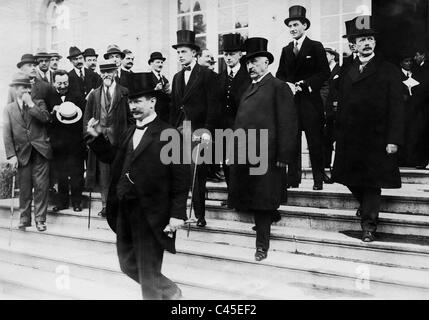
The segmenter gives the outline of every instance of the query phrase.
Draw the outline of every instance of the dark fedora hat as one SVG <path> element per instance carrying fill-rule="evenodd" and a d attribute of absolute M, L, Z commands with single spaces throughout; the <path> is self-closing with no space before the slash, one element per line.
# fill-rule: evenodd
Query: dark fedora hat
<path fill-rule="evenodd" d="M 289 18 L 285 19 L 284 23 L 288 26 L 289 22 L 294 20 L 298 20 L 302 22 L 307 24 L 307 29 L 309 29 L 311 24 L 310 20 L 307 18 L 306 17 L 306 9 L 302 6 L 297 5 L 289 8 Z"/>
<path fill-rule="evenodd" d="M 22 72 L 19 72 L 13 75 L 12 81 L 9 85 L 9 86 L 22 85 L 27 86 L 31 86 L 30 78 L 26 73 Z"/>
<path fill-rule="evenodd" d="M 157 96 L 161 94 L 162 90 L 159 91 L 155 90 L 156 84 L 153 79 L 153 73 L 131 73 L 128 78 L 129 82 L 128 85 L 129 93 L 128 97 L 131 99 L 135 99 L 147 95 L 152 95 Z"/>
<path fill-rule="evenodd" d="M 253 37 L 255 38 L 250 38 L 245 41 L 244 46 L 244 51 L 246 51 L 246 55 L 243 58 L 244 62 L 255 57 L 267 57 L 269 60 L 269 64 L 273 63 L 274 59 L 274 57 L 271 53 L 267 51 L 268 41 L 267 39 L 258 37 Z"/>
<path fill-rule="evenodd" d="M 88 48 L 83 52 L 83 56 L 86 57 L 94 57 L 98 58 L 99 55 L 97 54 L 96 53 L 94 49 L 92 48 Z"/>
<path fill-rule="evenodd" d="M 50 54 L 46 52 L 39 52 L 35 54 L 34 58 L 37 60 L 41 58 L 45 58 L 50 59 L 52 57 L 51 54 Z"/>
<path fill-rule="evenodd" d="M 125 55 L 120 49 L 117 45 L 110 45 L 107 47 L 107 51 L 104 55 L 104 57 L 106 60 L 109 59 L 109 55 L 112 54 L 120 54 L 122 59 L 126 56 Z"/>
<path fill-rule="evenodd" d="M 195 33 L 194 31 L 186 30 L 180 30 L 178 31 L 177 32 L 177 44 L 172 46 L 175 49 L 185 46 L 198 51 L 200 50 L 200 48 L 195 42 Z"/>
<path fill-rule="evenodd" d="M 160 60 L 164 61 L 166 60 L 165 56 L 164 58 L 161 52 L 153 52 L 153 54 L 152 52 L 148 61 L 148 65 L 149 64 L 156 60 Z"/>
<path fill-rule="evenodd" d="M 242 51 L 242 39 L 241 34 L 237 33 L 233 33 L 229 34 L 226 34 L 222 35 L 222 43 L 223 41 L 222 50 L 225 52 L 233 52 Z"/>
<path fill-rule="evenodd" d="M 72 46 L 71 48 L 70 46 L 69 52 L 69 56 L 67 57 L 70 61 L 70 59 L 78 56 L 83 55 L 83 54 L 79 48 Z"/>
<path fill-rule="evenodd" d="M 63 58 L 61 55 L 55 52 L 51 52 L 53 53 L 50 53 L 50 57 L 53 58 L 53 57 L 57 57 L 59 60 Z"/>
<path fill-rule="evenodd" d="M 329 48 L 325 48 L 325 51 L 333 55 L 338 59 L 339 58 L 339 54 L 335 49 Z"/>
<path fill-rule="evenodd" d="M 17 63 L 17 68 L 21 68 L 21 66 L 28 63 L 35 64 L 37 63 L 34 56 L 31 54 L 25 54 L 21 56 L 21 61 Z"/>
<path fill-rule="evenodd" d="M 105 72 L 109 71 L 116 70 L 118 69 L 117 65 L 111 60 L 100 61 L 99 66 L 100 72 Z"/>
<path fill-rule="evenodd" d="M 346 35 L 343 35 L 343 38 L 349 38 L 347 39 L 354 38 L 364 36 L 374 36 L 379 33 L 374 29 L 374 21 L 372 17 L 373 16 L 365 15 L 363 16 L 359 16 L 349 21 L 345 21 L 346 31 Z"/>

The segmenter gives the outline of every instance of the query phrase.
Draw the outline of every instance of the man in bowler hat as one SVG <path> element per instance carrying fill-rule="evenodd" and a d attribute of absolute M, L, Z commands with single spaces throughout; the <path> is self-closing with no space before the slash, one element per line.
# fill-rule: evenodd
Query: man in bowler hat
<path fill-rule="evenodd" d="M 117 68 L 117 73 L 115 79 L 115 81 L 123 87 L 127 88 L 128 86 L 128 76 L 130 72 L 129 71 L 122 68 L 122 62 L 126 55 L 117 45 L 109 45 L 105 54 L 104 55 L 104 59 L 113 61 L 116 64 Z"/>
<path fill-rule="evenodd" d="M 403 144 L 404 124 L 404 110 L 403 106 L 401 77 L 399 69 L 374 52 L 376 45 L 375 35 L 377 34 L 371 16 L 360 16 L 355 19 L 354 26 L 346 36 L 355 44 L 358 52 L 358 58 L 344 73 L 340 78 L 339 89 L 339 111 L 337 125 L 336 155 L 332 175 L 333 180 L 348 187 L 360 205 L 356 215 L 361 216 L 362 241 L 371 242 L 375 240 L 379 214 L 382 188 L 393 189 L 401 187 L 401 179 L 398 164 L 398 148 Z"/>
<path fill-rule="evenodd" d="M 195 32 L 187 30 L 178 30 L 177 35 L 178 43 L 172 46 L 177 50 L 179 61 L 182 66 L 182 70 L 177 73 L 173 78 L 172 91 L 172 98 L 170 118 L 173 125 L 177 127 L 183 127 L 183 121 L 191 121 L 192 135 L 195 130 L 202 129 L 206 130 L 199 138 L 203 146 L 207 148 L 211 147 L 212 137 L 214 130 L 218 125 L 219 110 L 220 104 L 218 92 L 218 85 L 216 81 L 216 74 L 212 71 L 199 65 L 196 60 L 197 52 L 201 49 L 195 42 Z M 197 166 L 197 175 L 193 194 L 195 214 L 198 219 L 197 226 L 202 227 L 206 227 L 205 212 L 205 200 L 207 173 L 207 164 L 204 163 Z"/>
<path fill-rule="evenodd" d="M 120 143 L 114 148 L 104 137 L 99 121 L 94 118 L 89 119 L 87 129 L 89 146 L 103 162 L 112 163 L 112 181 L 109 192 L 107 211 L 107 218 L 110 226 L 117 235 L 117 249 L 121 270 L 141 285 L 144 300 L 176 300 L 182 297 L 181 291 L 177 285 L 161 273 L 164 250 L 175 253 L 175 232 L 187 220 L 186 205 L 190 184 L 190 173 L 188 165 L 178 164 L 164 165 L 160 158 L 161 150 L 168 143 L 161 140 L 161 132 L 172 127 L 158 118 L 155 109 L 158 91 L 154 89 L 150 73 L 131 74 L 129 101 L 129 106 L 136 123 L 123 133 Z"/>
<path fill-rule="evenodd" d="M 83 53 L 84 61 L 85 59 L 85 64 L 86 68 L 90 69 L 94 72 L 96 72 L 97 67 L 98 55 L 93 48 L 87 48 Z"/>
<path fill-rule="evenodd" d="M 291 187 L 298 187 L 301 181 L 301 131 L 305 132 L 309 150 L 314 183 L 313 190 L 323 190 L 323 182 L 326 178 L 324 171 L 323 130 L 324 117 L 323 102 L 320 94 L 320 90 L 324 82 L 329 78 L 330 72 L 324 48 L 321 43 L 310 39 L 306 36 L 306 31 L 310 26 L 310 22 L 306 17 L 306 9 L 301 6 L 294 6 L 289 9 L 289 18 L 285 19 L 285 23 L 289 28 L 293 41 L 289 45 L 283 48 L 278 69 L 276 76 L 281 80 L 287 82 L 295 95 L 295 101 L 298 111 L 300 128 L 298 137 L 299 143 L 295 155 L 295 161 L 289 166 L 288 183 Z"/>
<path fill-rule="evenodd" d="M 275 78 L 269 71 L 269 65 L 273 63 L 274 59 L 273 55 L 267 51 L 268 40 L 261 38 L 249 38 L 244 45 L 247 54 L 244 58 L 252 83 L 243 93 L 234 124 L 234 130 L 244 129 L 249 138 L 252 130 L 257 130 L 256 136 L 254 140 L 255 146 L 251 145 L 252 138 L 246 139 L 247 143 L 245 151 L 261 148 L 261 143 L 266 143 L 261 138 L 262 134 L 261 130 L 268 130 L 268 152 L 261 158 L 266 162 L 263 168 L 267 168 L 265 173 L 252 174 L 251 170 L 254 166 L 246 161 L 245 165 L 237 162 L 237 158 L 244 157 L 247 161 L 247 155 L 238 154 L 243 151 L 239 144 L 234 147 L 234 158 L 228 152 L 228 159 L 234 161 L 231 165 L 229 192 L 229 200 L 232 206 L 238 210 L 253 213 L 256 226 L 256 244 L 255 261 L 261 261 L 267 258 L 269 248 L 271 224 L 278 214 L 277 209 L 286 199 L 286 174 L 287 166 L 292 159 L 296 143 L 298 127 L 297 111 L 295 107 L 292 92 L 286 83 Z"/>
<path fill-rule="evenodd" d="M 155 90 L 158 90 L 164 92 L 164 94 L 158 97 L 156 109 L 158 115 L 163 121 L 168 122 L 169 120 L 171 98 L 170 97 L 171 92 L 171 88 L 170 84 L 168 80 L 162 73 L 163 66 L 166 59 L 161 52 L 152 52 L 148 61 L 148 64 L 151 70 L 152 75 L 152 79 L 155 84 Z"/>

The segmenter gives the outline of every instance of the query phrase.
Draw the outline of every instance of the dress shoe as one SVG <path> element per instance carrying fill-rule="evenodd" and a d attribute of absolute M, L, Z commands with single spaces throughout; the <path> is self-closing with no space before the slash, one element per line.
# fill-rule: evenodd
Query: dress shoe
<path fill-rule="evenodd" d="M 18 226 L 18 229 L 24 231 L 25 231 L 27 227 L 31 227 L 31 223 L 27 222 L 20 222 Z"/>
<path fill-rule="evenodd" d="M 98 216 L 105 217 L 106 217 L 106 208 L 102 208 L 102 209 L 98 214 Z"/>
<path fill-rule="evenodd" d="M 363 242 L 367 242 L 367 243 L 375 241 L 375 233 L 373 232 L 367 231 L 363 231 L 362 240 Z"/>
<path fill-rule="evenodd" d="M 267 257 L 267 253 L 269 253 L 265 250 L 261 248 L 257 248 L 257 250 L 255 254 L 255 260 L 259 262 L 266 259 Z"/>
<path fill-rule="evenodd" d="M 206 226 L 207 224 L 206 220 L 204 219 L 206 218 L 199 218 L 197 222 L 197 226 L 202 228 Z"/>
<path fill-rule="evenodd" d="M 77 205 L 73 206 L 74 213 L 75 212 L 82 212 L 82 208 L 81 205 Z"/>
<path fill-rule="evenodd" d="M 361 217 L 362 213 L 362 211 L 361 207 L 359 207 L 356 212 L 356 216 L 359 217 Z"/>
<path fill-rule="evenodd" d="M 180 288 L 176 288 L 178 289 L 171 295 L 169 295 L 163 296 L 163 300 L 181 300 L 183 297 L 182 290 L 181 292 Z"/>
<path fill-rule="evenodd" d="M 318 183 L 314 183 L 313 190 L 315 191 L 319 191 L 323 190 L 323 182 L 316 182 Z"/>
<path fill-rule="evenodd" d="M 61 206 L 56 206 L 52 208 L 54 209 L 52 209 L 54 213 L 58 213 L 59 211 L 66 210 L 70 207 L 63 205 Z"/>
<path fill-rule="evenodd" d="M 226 207 L 228 209 L 235 209 L 227 202 L 229 201 L 222 201 L 221 204 L 222 207 Z"/>
<path fill-rule="evenodd" d="M 281 215 L 278 210 L 275 210 L 272 215 L 272 219 L 271 219 L 273 223 L 277 223 L 278 222 L 282 219 Z"/>
<path fill-rule="evenodd" d="M 36 223 L 36 227 L 39 232 L 43 232 L 47 230 L 47 227 L 45 222 L 39 222 L 41 223 Z"/>
<path fill-rule="evenodd" d="M 322 175 L 323 182 L 327 184 L 333 184 L 333 182 L 331 178 L 324 172 Z"/>

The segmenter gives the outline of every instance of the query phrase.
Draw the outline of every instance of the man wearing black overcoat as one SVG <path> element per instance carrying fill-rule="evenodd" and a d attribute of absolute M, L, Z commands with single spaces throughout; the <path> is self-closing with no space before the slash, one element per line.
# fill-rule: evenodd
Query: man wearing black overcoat
<path fill-rule="evenodd" d="M 151 67 L 152 79 L 156 90 L 161 90 L 164 94 L 160 96 L 157 102 L 157 113 L 160 118 L 165 122 L 169 122 L 170 111 L 170 107 L 171 99 L 170 100 L 171 89 L 170 84 L 168 80 L 162 73 L 163 66 L 166 59 L 161 52 L 152 52 L 147 64 Z"/>
<path fill-rule="evenodd" d="M 336 154 L 332 177 L 334 181 L 347 186 L 360 204 L 357 215 L 361 216 L 362 238 L 364 242 L 374 241 L 377 227 L 381 198 L 381 189 L 386 188 L 390 189 L 401 188 L 401 179 L 398 164 L 398 148 L 403 145 L 404 125 L 404 112 L 402 96 L 401 76 L 398 68 L 384 60 L 381 56 L 374 54 L 376 32 L 372 27 L 372 22 L 370 16 L 356 17 L 355 29 L 346 36 L 355 43 L 359 54 L 359 59 L 350 66 L 340 79 L 339 90 L 339 101 L 338 130 L 336 146 Z"/>
<path fill-rule="evenodd" d="M 295 95 L 295 101 L 299 114 L 300 129 L 299 134 L 299 141 L 301 141 L 301 131 L 305 131 L 307 141 L 309 150 L 314 182 L 313 190 L 323 190 L 324 168 L 323 129 L 324 117 L 323 103 L 320 94 L 320 90 L 324 82 L 329 78 L 330 72 L 325 51 L 321 43 L 310 39 L 305 35 L 305 31 L 310 27 L 310 22 L 306 17 L 306 9 L 301 6 L 294 6 L 289 9 L 289 17 L 285 21 L 294 40 L 287 46 L 283 48 L 279 66 L 276 77 L 288 83 Z M 299 143 L 296 151 L 295 160 L 290 166 L 288 178 L 289 178 L 288 184 L 292 187 L 298 187 L 301 181 L 301 143 Z"/>
<path fill-rule="evenodd" d="M 195 32 L 187 30 L 181 30 L 177 32 L 178 44 L 172 46 L 177 50 L 179 61 L 184 68 L 174 76 L 172 84 L 171 107 L 170 118 L 171 124 L 179 128 L 183 126 L 184 121 L 191 121 L 191 126 L 192 134 L 199 129 L 206 129 L 199 138 L 204 146 L 209 147 L 212 141 L 211 135 L 218 126 L 219 109 L 220 105 L 216 75 L 213 71 L 196 63 L 196 55 L 200 48 L 195 43 Z M 198 219 L 197 226 L 202 227 L 206 227 L 205 212 L 205 199 L 207 175 L 207 164 L 204 163 L 197 166 L 197 173 L 195 185 L 193 192 L 195 214 Z M 194 169 L 192 164 L 191 168 Z"/>
<path fill-rule="evenodd" d="M 186 213 L 186 203 L 190 186 L 190 171 L 188 165 L 178 164 L 163 164 L 162 159 L 162 150 L 167 143 L 161 140 L 161 133 L 167 129 L 175 131 L 172 127 L 160 120 L 155 112 L 156 98 L 157 94 L 152 85 L 149 73 L 131 75 L 129 105 L 136 123 L 125 132 L 117 146 L 113 147 L 103 136 L 98 121 L 93 118 L 88 122 L 88 144 L 102 162 L 112 163 L 112 179 L 109 192 L 107 208 L 107 221 L 112 229 L 117 235 L 117 248 L 121 270 L 141 285 L 144 300 L 155 300 L 178 299 L 182 296 L 178 286 L 162 274 L 161 270 L 164 250 L 175 253 L 175 232 L 187 218 Z"/>

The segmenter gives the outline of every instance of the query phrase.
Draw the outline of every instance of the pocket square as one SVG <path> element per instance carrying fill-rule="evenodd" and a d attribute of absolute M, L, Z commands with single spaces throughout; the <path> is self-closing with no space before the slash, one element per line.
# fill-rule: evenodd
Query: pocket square
<path fill-rule="evenodd" d="M 339 75 L 335 75 L 333 79 L 334 80 L 338 79 L 339 77 Z"/>
<path fill-rule="evenodd" d="M 313 57 L 311 56 L 306 56 L 306 59 L 311 59 Z"/>

